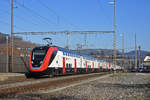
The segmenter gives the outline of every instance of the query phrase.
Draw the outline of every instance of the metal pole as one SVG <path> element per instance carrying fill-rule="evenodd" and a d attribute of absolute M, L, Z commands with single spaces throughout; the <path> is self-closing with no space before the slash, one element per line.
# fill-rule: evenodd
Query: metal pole
<path fill-rule="evenodd" d="M 122 33 L 122 67 L 124 67 L 124 33 Z"/>
<path fill-rule="evenodd" d="M 88 49 L 87 37 L 87 34 L 85 32 L 85 38 L 84 36 L 85 41 L 84 39 L 85 43 L 85 48 Z"/>
<path fill-rule="evenodd" d="M 130 56 L 130 70 L 132 67 L 132 56 Z"/>
<path fill-rule="evenodd" d="M 136 37 L 136 32 L 135 34 L 135 69 L 137 69 L 137 50 Z"/>
<path fill-rule="evenodd" d="M 113 54 L 113 58 L 114 68 L 116 68 L 116 0 L 114 0 L 114 30 L 113 39 L 114 37 L 113 42 L 113 50 L 114 48 L 113 52 L 114 50 Z"/>
<path fill-rule="evenodd" d="M 8 67 L 8 61 L 9 63 L 8 58 L 8 36 L 6 36 L 6 49 L 7 47 L 6 56 L 6 72 L 8 73 L 9 72 Z"/>
<path fill-rule="evenodd" d="M 139 46 L 139 69 L 141 66 L 141 46 Z"/>
<path fill-rule="evenodd" d="M 14 9 L 13 4 L 13 0 L 11 0 L 11 63 L 10 72 L 14 71 L 13 70 L 13 7 Z"/>

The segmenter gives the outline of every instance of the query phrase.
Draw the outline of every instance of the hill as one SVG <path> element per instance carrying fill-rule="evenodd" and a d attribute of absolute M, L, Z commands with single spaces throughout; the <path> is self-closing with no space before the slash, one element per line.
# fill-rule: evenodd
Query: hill
<path fill-rule="evenodd" d="M 84 49 L 79 52 L 87 55 L 113 55 L 113 50 L 111 49 Z M 130 52 L 126 52 L 125 55 L 126 57 L 129 56 L 132 58 L 134 58 L 135 54 L 135 51 L 128 51 Z M 141 50 L 141 58 L 144 59 L 147 54 L 150 54 L 150 52 L 148 51 Z M 117 55 L 121 55 L 122 53 L 118 51 L 117 50 Z M 139 56 L 139 51 L 137 51 L 137 60 Z"/>
<path fill-rule="evenodd" d="M 14 36 L 14 54 L 18 55 L 19 53 L 19 48 L 32 48 L 39 45 L 39 44 L 32 43 L 27 41 L 25 41 L 20 37 Z M 9 51 L 8 49 L 10 55 L 10 50 L 11 52 L 10 48 L 11 50 L 10 41 L 11 40 L 10 35 L 2 33 L 0 33 L 0 54 L 6 53 L 6 46 L 7 48 L 6 40 L 7 42 L 6 37 L 8 37 L 8 45 Z"/>
<path fill-rule="evenodd" d="M 141 50 L 141 58 L 144 59 L 147 54 L 150 54 L 150 51 L 147 51 Z M 127 56 L 132 55 L 134 56 L 135 55 L 135 51 L 131 51 L 124 54 Z M 139 58 L 139 51 L 137 51 L 137 58 Z M 133 56 L 132 58 L 134 58 Z"/>
<path fill-rule="evenodd" d="M 84 49 L 79 52 L 85 54 L 90 55 L 113 55 L 113 50 L 111 49 Z M 118 55 L 122 53 L 118 51 L 117 52 Z"/>

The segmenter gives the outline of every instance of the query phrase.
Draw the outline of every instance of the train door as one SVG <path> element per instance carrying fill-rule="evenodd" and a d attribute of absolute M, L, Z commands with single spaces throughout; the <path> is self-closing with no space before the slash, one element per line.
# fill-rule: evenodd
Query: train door
<path fill-rule="evenodd" d="M 88 72 L 88 69 L 87 60 L 85 60 L 86 72 Z"/>
<path fill-rule="evenodd" d="M 77 61 L 78 60 L 74 59 L 74 71 L 76 74 L 77 70 Z"/>
<path fill-rule="evenodd" d="M 63 59 L 63 66 L 62 71 L 64 75 L 66 72 L 66 67 L 65 69 L 66 65 L 66 61 L 64 56 Z"/>

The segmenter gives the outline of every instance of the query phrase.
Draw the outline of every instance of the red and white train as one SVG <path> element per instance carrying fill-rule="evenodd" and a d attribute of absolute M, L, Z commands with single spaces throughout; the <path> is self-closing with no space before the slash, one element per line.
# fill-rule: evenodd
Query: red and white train
<path fill-rule="evenodd" d="M 62 74 L 77 73 L 84 73 L 97 72 L 106 71 L 115 70 L 113 69 L 113 65 L 112 63 L 101 60 L 100 59 L 85 55 L 69 50 L 60 47 L 54 46 L 42 46 L 38 47 L 35 47 L 32 51 L 29 58 L 29 72 L 31 76 L 35 76 L 50 75 L 58 75 Z"/>

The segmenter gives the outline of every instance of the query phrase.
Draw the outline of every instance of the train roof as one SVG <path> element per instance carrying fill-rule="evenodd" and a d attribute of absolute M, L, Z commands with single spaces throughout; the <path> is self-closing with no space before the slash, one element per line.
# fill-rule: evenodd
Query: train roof
<path fill-rule="evenodd" d="M 83 56 L 81 57 L 89 59 L 92 60 L 104 61 L 102 60 L 101 59 L 90 56 L 76 52 L 68 49 L 57 46 L 41 46 L 44 47 L 54 47 L 58 48 L 58 50 L 62 51 L 62 52 L 67 54 L 71 54 L 71 56 L 75 56 L 78 57 Z"/>
<path fill-rule="evenodd" d="M 71 50 L 60 47 L 57 47 L 60 51 L 71 54 L 76 55 L 78 57 L 82 56 L 83 57 L 90 59 L 93 59 L 94 61 L 95 58 L 87 55 L 76 52 Z"/>

